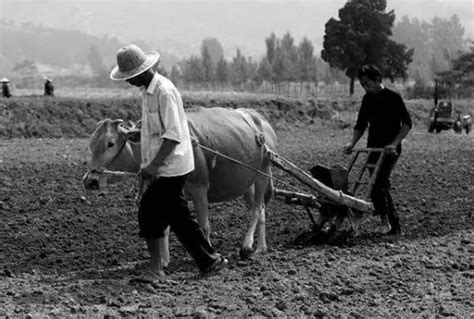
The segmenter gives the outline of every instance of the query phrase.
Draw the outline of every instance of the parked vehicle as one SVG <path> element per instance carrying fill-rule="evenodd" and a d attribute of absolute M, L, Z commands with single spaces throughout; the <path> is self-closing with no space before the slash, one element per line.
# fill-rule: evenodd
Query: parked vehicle
<path fill-rule="evenodd" d="M 430 111 L 428 127 L 429 134 L 434 132 L 439 133 L 443 130 L 448 130 L 453 129 L 457 133 L 461 133 L 464 129 L 467 135 L 470 133 L 472 126 L 472 120 L 471 115 L 462 115 L 460 111 L 455 111 L 452 103 L 449 99 L 443 100 L 438 102 L 438 82 L 436 79 L 435 81 L 434 104 L 434 108 Z"/>
<path fill-rule="evenodd" d="M 455 129 L 455 124 L 456 120 L 453 111 L 453 107 L 451 102 L 447 101 L 440 101 L 435 108 L 430 111 L 430 121 L 429 125 L 428 132 L 432 133 L 433 132 L 439 133 L 443 130 Z"/>

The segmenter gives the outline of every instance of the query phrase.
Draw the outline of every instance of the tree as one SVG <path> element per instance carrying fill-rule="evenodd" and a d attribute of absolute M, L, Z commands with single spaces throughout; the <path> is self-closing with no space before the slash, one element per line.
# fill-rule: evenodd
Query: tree
<path fill-rule="evenodd" d="M 395 17 L 394 11 L 386 12 L 386 0 L 349 0 L 339 12 L 340 21 L 332 18 L 326 23 L 324 40 L 321 55 L 331 66 L 345 71 L 350 80 L 350 95 L 354 93 L 354 82 L 358 68 L 365 64 L 372 64 L 379 67 L 383 75 L 406 77 L 406 67 L 410 63 L 413 52 L 407 52 L 405 45 L 399 45 L 389 38 L 392 34 L 391 30 Z M 395 48 L 394 52 L 388 51 Z"/>
<path fill-rule="evenodd" d="M 89 50 L 88 58 L 88 62 L 91 69 L 94 75 L 99 76 L 103 75 L 104 73 L 105 68 L 106 69 L 102 61 L 102 58 L 97 47 L 95 46 L 91 46 Z"/>
<path fill-rule="evenodd" d="M 253 65 L 251 60 L 246 58 L 241 52 L 237 47 L 236 54 L 231 61 L 230 66 L 229 78 L 233 85 L 238 85 L 243 83 L 248 80 L 253 78 L 252 70 L 257 68 L 253 66 Z"/>
<path fill-rule="evenodd" d="M 213 82 L 214 78 L 214 67 L 211 55 L 209 50 L 207 46 L 203 44 L 201 47 L 201 58 L 202 64 L 204 71 L 204 81 L 210 83 L 208 82 Z"/>
<path fill-rule="evenodd" d="M 313 51 L 314 49 L 312 44 L 308 38 L 304 37 L 300 43 L 298 49 L 298 57 L 299 75 L 299 79 L 303 81 L 311 81 L 316 80 L 316 73 L 317 69 L 316 68 L 315 59 L 313 55 Z"/>
<path fill-rule="evenodd" d="M 274 76 L 272 71 L 272 67 L 270 63 L 266 57 L 264 57 L 259 64 L 256 75 L 256 79 L 259 83 L 265 80 L 272 82 L 273 82 Z"/>
<path fill-rule="evenodd" d="M 277 41 L 276 36 L 273 32 L 269 37 L 265 39 L 266 45 L 266 58 L 269 63 L 272 64 L 274 59 L 277 45 Z"/>
<path fill-rule="evenodd" d="M 216 79 L 219 83 L 224 84 L 228 82 L 229 72 L 229 67 L 227 61 L 222 57 L 220 61 L 218 63 L 216 67 Z"/>
<path fill-rule="evenodd" d="M 202 61 L 197 57 L 192 55 L 190 59 L 183 62 L 183 77 L 186 82 L 196 83 L 203 82 L 204 82 L 204 77 L 205 71 L 202 65 Z"/>
<path fill-rule="evenodd" d="M 432 80 L 436 73 L 445 70 L 449 70 L 451 61 L 457 57 L 465 49 L 463 38 L 464 30 L 457 15 L 453 15 L 448 19 L 443 19 L 435 16 L 431 21 L 420 21 L 415 18 L 411 20 L 405 15 L 393 28 L 393 40 L 414 49 L 413 60 L 409 67 L 408 72 L 410 76 L 420 83 L 425 83 Z"/>
<path fill-rule="evenodd" d="M 220 42 L 215 38 L 207 38 L 202 41 L 201 46 L 201 51 L 202 53 L 203 48 L 207 48 L 208 53 L 210 56 L 210 60 L 212 61 L 212 65 L 215 67 L 217 64 L 224 56 L 223 52 L 224 52 L 223 48 Z"/>
<path fill-rule="evenodd" d="M 288 31 L 283 37 L 278 48 L 281 52 L 281 56 L 283 59 L 283 71 L 282 69 L 283 76 L 282 78 L 287 81 L 295 81 L 299 79 L 298 56 L 297 48 L 294 44 L 294 39 Z"/>
<path fill-rule="evenodd" d="M 474 48 L 471 48 L 471 51 L 462 54 L 451 62 L 452 66 L 451 69 L 437 74 L 441 82 L 455 84 L 459 84 L 462 89 L 468 88 L 474 86 Z"/>
<path fill-rule="evenodd" d="M 178 86 L 180 84 L 182 77 L 181 73 L 178 66 L 177 65 L 173 65 L 170 76 L 170 80 L 176 85 Z"/>

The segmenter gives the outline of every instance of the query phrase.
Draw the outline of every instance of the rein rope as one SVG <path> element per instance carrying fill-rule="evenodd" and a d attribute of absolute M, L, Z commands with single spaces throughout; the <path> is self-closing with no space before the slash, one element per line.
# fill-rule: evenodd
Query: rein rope
<path fill-rule="evenodd" d="M 258 169 L 252 167 L 242 162 L 224 154 L 220 153 L 220 152 L 205 146 L 196 141 L 195 144 L 201 148 L 216 155 L 226 159 L 234 163 L 242 166 L 248 169 L 265 176 L 286 186 L 295 190 L 299 192 L 303 192 L 301 189 L 286 182 L 278 178 L 268 174 Z M 261 146 L 263 147 L 265 152 L 266 152 L 267 148 L 266 143 Z"/>

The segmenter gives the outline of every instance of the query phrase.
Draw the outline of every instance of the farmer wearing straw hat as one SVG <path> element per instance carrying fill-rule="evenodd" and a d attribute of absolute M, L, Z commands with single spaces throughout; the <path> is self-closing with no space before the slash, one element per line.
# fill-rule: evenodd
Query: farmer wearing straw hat
<path fill-rule="evenodd" d="M 186 175 L 194 169 L 194 161 L 190 135 L 186 115 L 184 111 L 181 95 L 172 82 L 154 70 L 153 66 L 159 61 L 160 54 L 154 51 L 145 53 L 138 46 L 131 44 L 120 48 L 117 52 L 117 66 L 110 72 L 110 78 L 115 81 L 126 81 L 142 90 L 142 108 L 141 153 L 142 157 L 141 168 L 138 174 L 139 184 L 139 207 L 138 212 L 139 236 L 146 239 L 148 250 L 151 256 L 150 269 L 152 275 L 160 277 L 165 276 L 160 257 L 160 248 L 157 240 L 163 236 L 168 225 L 196 262 L 198 267 L 203 274 L 215 273 L 227 264 L 227 260 L 215 252 L 206 239 L 198 223 L 192 218 L 184 196 L 184 186 Z"/>
<path fill-rule="evenodd" d="M 2 96 L 8 98 L 12 96 L 11 92 L 10 91 L 9 83 L 10 81 L 6 78 L 2 78 L 0 81 L 2 84 Z"/>

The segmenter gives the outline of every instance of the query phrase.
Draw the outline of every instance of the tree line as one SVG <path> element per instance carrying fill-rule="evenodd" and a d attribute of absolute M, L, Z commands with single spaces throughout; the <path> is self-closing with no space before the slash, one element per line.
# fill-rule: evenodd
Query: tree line
<path fill-rule="evenodd" d="M 312 82 L 323 81 L 332 82 L 336 80 L 344 81 L 342 74 L 330 69 L 329 65 L 315 56 L 313 44 L 305 37 L 297 44 L 289 31 L 279 39 L 273 32 L 265 39 L 266 49 L 266 55 L 259 61 L 244 55 L 239 48 L 230 60 L 224 58 L 222 44 L 215 38 L 207 38 L 202 41 L 200 53 L 183 60 L 173 67 L 169 75 L 174 82 L 187 84 L 232 85 L 236 86 L 251 81 L 261 84 L 264 80 L 271 83 L 292 82 Z"/>
<path fill-rule="evenodd" d="M 404 17 L 395 25 L 395 11 L 387 11 L 387 0 L 348 0 L 339 11 L 337 18 L 330 18 L 326 23 L 322 52 L 316 52 L 310 40 L 305 36 L 298 44 L 289 31 L 279 38 L 274 32 L 264 39 L 266 50 L 264 56 L 258 59 L 247 56 L 238 48 L 232 58 L 224 58 L 224 49 L 217 38 L 207 38 L 202 40 L 199 53 L 179 61 L 167 57 L 166 52 L 162 52 L 161 64 L 157 68 L 182 87 L 197 86 L 213 89 L 217 87 L 238 87 L 259 86 L 263 84 L 306 83 L 314 84 L 350 83 L 350 92 L 353 92 L 357 69 L 364 64 L 374 64 L 380 68 L 384 77 L 392 81 L 399 79 L 414 79 L 418 86 L 424 86 L 437 78 L 456 83 L 464 88 L 472 82 L 473 65 L 471 52 L 466 47 L 463 28 L 458 17 L 454 15 L 450 19 L 433 18 L 430 22 Z M 2 20 L 1 26 L 4 37 L 1 53 L 6 60 L 25 55 L 20 46 L 25 44 L 30 57 L 9 67 L 11 71 L 31 75 L 37 71 L 35 62 L 57 64 L 51 54 L 59 52 L 62 58 L 58 63 L 62 66 L 79 63 L 88 65 L 94 77 L 93 83 L 100 86 L 109 86 L 108 71 L 115 61 L 114 55 L 120 44 L 116 38 L 98 38 L 75 31 L 63 31 L 59 33 L 51 29 L 24 23 L 21 31 L 11 22 Z M 74 45 L 65 51 L 62 46 L 66 39 L 74 39 Z M 151 49 L 144 43 L 137 43 L 144 49 Z"/>
<path fill-rule="evenodd" d="M 447 73 L 456 65 L 456 69 L 466 68 L 472 72 L 467 62 L 455 64 L 455 59 L 468 53 L 465 48 L 463 28 L 456 14 L 447 20 L 435 17 L 431 22 L 412 20 L 405 16 L 394 26 L 396 16 L 393 10 L 387 12 L 387 0 L 349 0 L 339 11 L 338 18 L 331 18 L 326 22 L 323 46 L 320 58 L 315 54 L 313 44 L 305 37 L 297 45 L 289 31 L 279 39 L 273 32 L 265 39 L 266 55 L 258 61 L 244 56 L 240 50 L 229 60 L 224 59 L 222 46 L 216 38 L 202 40 L 200 55 L 192 56 L 172 68 L 171 76 L 174 81 L 187 84 L 205 83 L 209 85 L 224 84 L 239 85 L 250 82 L 259 84 L 265 81 L 271 83 L 296 82 L 319 82 L 332 83 L 336 81 L 344 83 L 349 81 L 351 95 L 354 91 L 354 83 L 358 68 L 365 64 L 374 64 L 380 68 L 384 77 L 392 81 L 410 78 L 416 81 L 416 85 L 423 86 L 437 78 L 448 78 Z M 452 82 L 455 77 L 451 72 L 449 77 Z M 468 83 L 461 81 L 462 85 Z"/>

